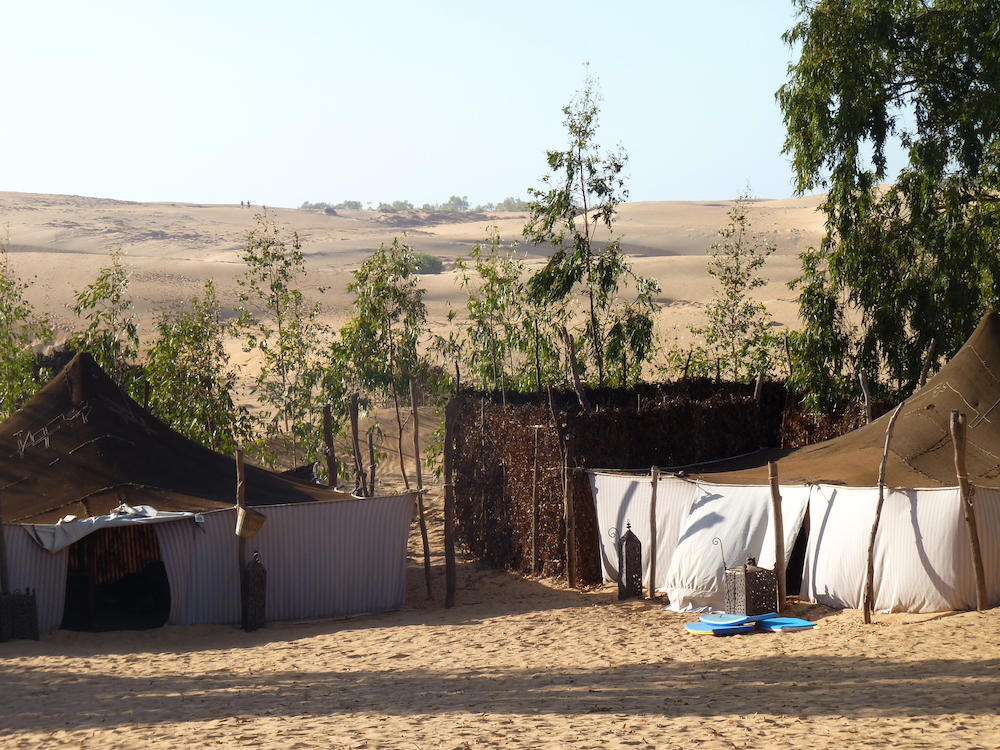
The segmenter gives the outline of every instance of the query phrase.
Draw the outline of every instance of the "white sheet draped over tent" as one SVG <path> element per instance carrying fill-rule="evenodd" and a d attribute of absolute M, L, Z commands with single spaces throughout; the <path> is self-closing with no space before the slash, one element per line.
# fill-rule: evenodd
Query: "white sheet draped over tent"
<path fill-rule="evenodd" d="M 764 567 L 774 567 L 773 523 L 769 487 L 718 485 L 668 475 L 660 477 L 657 492 L 657 591 L 668 595 L 672 609 L 722 608 L 722 549 L 711 541 L 719 537 L 729 567 L 742 564 L 750 554 Z M 975 607 L 975 585 L 969 541 L 957 487 L 925 490 L 887 489 L 875 549 L 875 607 L 877 611 L 928 612 Z M 826 485 L 781 485 L 786 563 L 808 506 L 810 527 L 801 595 L 806 599 L 840 607 L 860 608 L 868 544 L 878 496 L 878 488 L 849 488 Z M 643 581 L 648 586 L 650 476 L 591 472 L 591 482 L 596 504 L 605 582 L 618 581 L 617 548 L 608 531 L 623 528 L 628 521 L 643 545 Z M 990 605 L 1000 605 L 1000 491 L 976 488 L 975 502 Z"/>

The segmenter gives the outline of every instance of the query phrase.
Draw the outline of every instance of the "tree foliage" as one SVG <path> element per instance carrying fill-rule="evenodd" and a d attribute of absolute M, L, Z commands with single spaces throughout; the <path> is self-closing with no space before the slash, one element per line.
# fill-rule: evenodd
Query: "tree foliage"
<path fill-rule="evenodd" d="M 864 367 L 871 381 L 909 390 L 916 383 L 931 340 L 937 338 L 939 356 L 950 357 L 970 335 L 984 310 L 996 305 L 1000 294 L 1000 140 L 1000 12 L 991 0 L 796 0 L 800 19 L 784 38 L 792 46 L 802 50 L 778 96 L 787 128 L 785 152 L 792 156 L 798 191 L 829 189 L 822 207 L 827 217 L 827 234 L 821 247 L 805 255 L 800 287 L 800 310 L 806 331 L 797 339 L 800 383 L 826 390 L 816 398 L 827 401 L 852 390 L 856 371 Z M 886 148 L 896 138 L 906 151 L 908 161 L 897 175 L 888 175 Z M 888 177 L 896 181 L 889 188 L 881 185 Z"/>
<path fill-rule="evenodd" d="M 52 337 L 52 332 L 46 319 L 36 315 L 32 306 L 24 297 L 29 286 L 21 281 L 11 264 L 9 253 L 9 231 L 5 228 L 3 237 L 0 241 L 0 419 L 5 419 L 35 393 L 42 384 L 43 379 L 36 369 L 32 345 L 37 341 L 49 341 Z"/>
<path fill-rule="evenodd" d="M 767 257 L 775 251 L 774 246 L 761 236 L 753 232 L 751 217 L 751 200 L 746 194 L 735 201 L 728 214 L 730 223 L 719 232 L 719 240 L 712 245 L 708 271 L 716 281 L 716 295 L 706 306 L 707 324 L 694 332 L 703 336 L 720 363 L 720 368 L 729 373 L 735 382 L 769 372 L 775 342 L 770 330 L 770 317 L 764 305 L 750 297 L 752 291 L 765 285 L 767 280 L 762 273 Z"/>
<path fill-rule="evenodd" d="M 355 294 L 352 316 L 342 330 L 336 358 L 348 363 L 350 375 L 356 385 L 367 391 L 380 394 L 408 392 L 409 379 L 420 375 L 423 363 L 418 351 L 418 342 L 426 332 L 426 310 L 423 300 L 424 290 L 419 288 L 413 249 L 395 237 L 389 246 L 383 244 L 363 262 L 360 268 L 353 272 L 354 280 L 348 286 L 348 292 Z"/>
<path fill-rule="evenodd" d="M 158 336 L 147 353 L 145 375 L 150 385 L 150 409 L 153 414 L 182 434 L 216 451 L 234 455 L 237 448 L 245 448 L 253 442 L 253 425 L 248 410 L 234 402 L 238 375 L 223 344 L 229 327 L 222 322 L 214 285 L 211 280 L 206 282 L 203 297 L 192 297 L 188 306 L 179 305 L 161 314 L 157 320 Z"/>
<path fill-rule="evenodd" d="M 513 246 L 505 246 L 496 226 L 488 229 L 485 241 L 473 246 L 468 260 L 460 259 L 458 263 L 459 282 L 467 294 L 466 317 L 457 347 L 467 375 L 474 381 L 489 389 L 529 391 L 560 379 L 560 348 L 555 335 L 556 327 L 550 306 L 531 302 L 524 279 L 525 269 Z"/>
<path fill-rule="evenodd" d="M 71 339 L 70 346 L 77 351 L 87 351 L 110 377 L 127 391 L 131 392 L 138 380 L 138 372 L 131 366 L 138 360 L 140 343 L 138 333 L 138 320 L 129 292 L 131 271 L 123 261 L 121 249 L 117 248 L 110 252 L 110 264 L 101 268 L 94 282 L 75 294 L 74 314 L 87 320 L 87 328 Z"/>
<path fill-rule="evenodd" d="M 639 358 L 639 368 L 652 343 L 653 300 L 658 289 L 655 281 L 637 278 L 621 250 L 620 237 L 601 242 L 596 238 L 601 225 L 611 234 L 617 208 L 627 197 L 624 171 L 628 158 L 623 148 L 602 155 L 596 141 L 601 97 L 596 82 L 588 72 L 583 90 L 563 109 L 569 142 L 565 151 L 548 151 L 549 174 L 542 177 L 543 189 L 530 189 L 529 216 L 523 235 L 534 244 L 551 244 L 555 249 L 545 267 L 531 277 L 528 286 L 532 301 L 566 305 L 578 290 L 584 296 L 582 345 L 590 349 L 599 385 L 605 385 L 608 355 L 625 357 L 630 350 Z M 634 301 L 626 305 L 622 296 L 627 285 L 631 285 Z M 623 359 L 623 377 L 629 371 L 627 361 Z"/>
<path fill-rule="evenodd" d="M 249 232 L 241 257 L 247 268 L 237 281 L 240 290 L 237 295 L 240 304 L 238 325 L 244 339 L 244 350 L 256 353 L 260 359 L 260 370 L 253 387 L 258 399 L 268 413 L 265 424 L 267 436 L 285 442 L 295 463 L 316 460 L 322 452 L 322 409 L 325 397 L 323 390 L 328 331 L 319 319 L 321 308 L 319 303 L 309 303 L 297 285 L 306 272 L 304 259 L 297 233 L 293 233 L 290 245 L 280 238 L 277 224 L 266 214 L 257 216 L 258 226 Z"/>

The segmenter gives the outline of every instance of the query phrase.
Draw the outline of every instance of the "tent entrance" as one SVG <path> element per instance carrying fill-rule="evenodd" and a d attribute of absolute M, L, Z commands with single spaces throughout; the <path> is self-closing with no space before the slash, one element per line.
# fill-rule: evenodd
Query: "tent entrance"
<path fill-rule="evenodd" d="M 61 627 L 69 630 L 88 631 L 135 630 L 161 627 L 166 623 L 170 609 L 170 588 L 155 531 L 150 524 L 133 525 L 101 529 L 70 545 L 64 615 Z"/>

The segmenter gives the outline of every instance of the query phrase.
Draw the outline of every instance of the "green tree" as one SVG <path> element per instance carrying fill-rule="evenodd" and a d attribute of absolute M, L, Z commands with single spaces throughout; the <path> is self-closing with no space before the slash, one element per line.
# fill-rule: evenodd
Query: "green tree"
<path fill-rule="evenodd" d="M 157 317 L 158 336 L 147 352 L 145 374 L 150 386 L 150 409 L 153 414 L 185 436 L 219 452 L 234 455 L 237 448 L 246 448 L 254 442 L 253 423 L 247 408 L 234 402 L 238 375 L 224 346 L 229 327 L 221 321 L 219 305 L 213 282 L 208 280 L 202 297 L 194 296 L 188 306 L 176 306 Z"/>
<path fill-rule="evenodd" d="M 111 264 L 101 268 L 95 281 L 75 294 L 76 303 L 72 309 L 78 317 L 84 317 L 88 324 L 86 329 L 71 339 L 70 346 L 76 350 L 89 352 L 106 373 L 125 390 L 132 392 L 138 380 L 138 373 L 132 365 L 138 360 L 140 343 L 138 333 L 138 321 L 129 292 L 131 271 L 123 262 L 121 248 L 116 248 L 110 252 Z"/>
<path fill-rule="evenodd" d="M 692 329 L 695 334 L 702 335 L 720 363 L 720 368 L 731 374 L 733 381 L 749 379 L 770 371 L 776 341 L 770 331 L 771 320 L 765 306 L 750 296 L 752 291 L 765 285 L 767 281 L 761 273 L 768 256 L 774 252 L 774 246 L 761 236 L 753 232 L 751 218 L 751 199 L 745 194 L 737 199 L 728 213 L 729 223 L 719 234 L 719 240 L 712 245 L 708 271 L 717 284 L 715 297 L 706 306 L 707 323 L 704 327 Z"/>
<path fill-rule="evenodd" d="M 533 244 L 550 243 L 555 249 L 545 267 L 532 276 L 527 285 L 532 301 L 566 305 L 577 290 L 583 294 L 585 319 L 582 342 L 592 353 L 600 386 L 605 384 L 607 348 L 610 339 L 616 353 L 625 353 L 620 343 L 631 338 L 641 345 L 635 351 L 645 357 L 652 340 L 653 300 L 658 289 L 654 281 L 637 279 L 621 250 L 620 237 L 600 242 L 596 237 L 601 223 L 610 234 L 618 207 L 627 197 L 624 171 L 627 159 L 624 149 L 601 154 L 595 139 L 598 124 L 600 93 L 588 70 L 584 88 L 563 110 L 569 141 L 566 151 L 548 151 L 549 174 L 542 177 L 543 189 L 530 189 L 529 216 L 524 228 L 524 236 Z M 623 301 L 620 295 L 630 283 L 636 301 L 622 309 Z"/>
<path fill-rule="evenodd" d="M 9 228 L 4 227 L 4 236 L 0 241 L 0 420 L 8 417 L 40 388 L 47 373 L 39 373 L 36 369 L 32 345 L 37 341 L 51 341 L 52 332 L 45 318 L 36 316 L 32 306 L 23 295 L 30 286 L 21 281 L 11 264 L 9 254 Z"/>
<path fill-rule="evenodd" d="M 909 390 L 916 383 L 931 340 L 937 338 L 939 356 L 950 357 L 963 344 L 985 310 L 996 305 L 1000 294 L 1000 140 L 1000 18 L 995 1 L 977 0 L 796 0 L 799 21 L 783 38 L 802 52 L 777 96 L 788 128 L 784 151 L 792 156 L 797 190 L 829 189 L 824 203 L 827 234 L 820 248 L 806 254 L 799 302 L 806 333 L 797 339 L 800 381 L 820 389 L 817 404 L 855 391 L 856 371 L 863 367 L 873 382 Z M 886 146 L 898 138 L 908 159 L 889 188 Z M 823 368 L 843 377 L 826 378 Z"/>
<path fill-rule="evenodd" d="M 423 300 L 424 290 L 418 287 L 418 277 L 415 272 L 415 254 L 411 247 L 394 238 L 391 244 L 382 246 L 363 261 L 361 267 L 353 272 L 354 280 L 347 288 L 354 296 L 353 314 L 342 330 L 335 357 L 349 363 L 351 377 L 357 386 L 364 391 L 394 396 L 408 387 L 409 379 L 419 375 L 423 364 L 418 352 L 418 341 L 426 332 L 426 310 Z"/>
<path fill-rule="evenodd" d="M 244 350 L 259 354 L 260 370 L 253 387 L 261 405 L 269 412 L 265 424 L 267 437 L 283 442 L 294 463 L 316 460 L 322 452 L 322 415 L 325 360 L 329 331 L 319 320 L 321 305 L 307 301 L 297 285 L 306 272 L 304 259 L 297 233 L 293 233 L 290 246 L 280 238 L 277 224 L 264 213 L 257 216 L 258 226 L 249 232 L 241 257 L 247 268 L 237 282 L 240 289 L 237 296 L 241 305 L 237 324 L 244 338 Z"/>

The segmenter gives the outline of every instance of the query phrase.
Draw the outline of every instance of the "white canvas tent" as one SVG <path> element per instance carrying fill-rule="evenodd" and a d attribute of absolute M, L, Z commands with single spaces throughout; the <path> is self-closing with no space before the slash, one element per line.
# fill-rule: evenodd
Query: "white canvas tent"
<path fill-rule="evenodd" d="M 667 597 L 673 610 L 722 609 L 724 601 L 722 587 L 723 552 L 727 566 L 741 565 L 752 555 L 764 567 L 774 567 L 774 531 L 769 486 L 717 484 L 670 475 L 660 475 L 657 491 L 657 551 L 656 590 Z M 976 597 L 969 539 L 957 488 L 887 490 L 875 546 L 875 610 L 923 612 L 975 608 Z M 810 519 L 801 592 L 803 599 L 843 608 L 861 608 L 869 538 L 878 497 L 877 488 L 852 488 L 829 485 L 784 485 L 780 487 L 787 564 L 807 511 Z M 605 582 L 618 581 L 616 535 L 628 523 L 643 545 L 643 585 L 649 584 L 651 475 L 591 472 L 591 484 L 596 504 Z M 975 497 L 980 540 L 994 540 L 982 545 L 989 603 L 994 606 L 1000 603 L 1000 490 L 978 487 Z"/>
<path fill-rule="evenodd" d="M 767 452 L 708 466 L 688 467 L 686 473 L 661 475 L 657 489 L 655 586 L 677 609 L 720 608 L 723 550 L 727 566 L 741 565 L 750 555 L 766 568 L 774 565 L 773 525 L 767 463 L 777 462 L 787 559 L 805 518 L 809 519 L 801 596 L 836 607 L 861 608 L 869 541 L 878 499 L 878 476 L 888 420 L 887 416 L 839 438 L 790 452 Z M 933 379 L 903 404 L 895 426 L 886 465 L 885 500 L 874 548 L 875 610 L 921 612 L 975 608 L 976 592 L 969 537 L 957 482 L 949 425 L 952 410 L 965 414 L 968 421 L 968 475 L 972 484 L 989 606 L 1000 605 L 1000 316 L 993 312 L 987 314 L 967 343 Z M 618 580 L 615 536 L 629 523 L 643 545 L 644 580 L 648 586 L 651 476 L 592 472 L 591 483 L 596 503 L 605 581 Z"/>

